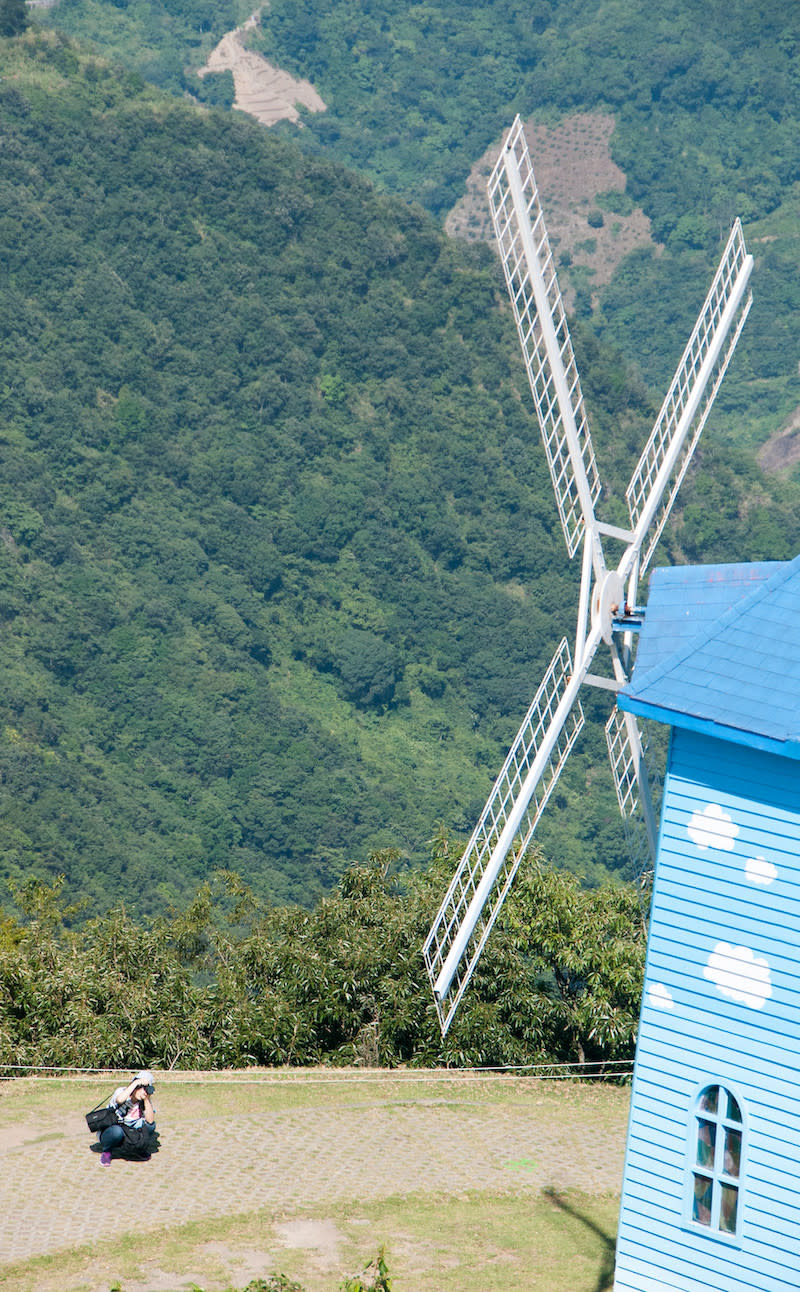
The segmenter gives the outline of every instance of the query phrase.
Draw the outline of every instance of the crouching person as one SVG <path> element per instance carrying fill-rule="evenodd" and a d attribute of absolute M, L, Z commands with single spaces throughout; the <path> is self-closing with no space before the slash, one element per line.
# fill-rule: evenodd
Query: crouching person
<path fill-rule="evenodd" d="M 107 1105 L 116 1112 L 117 1121 L 100 1132 L 101 1157 L 99 1162 L 104 1166 L 110 1165 L 113 1154 L 148 1161 L 157 1142 L 155 1112 L 151 1098 L 154 1092 L 153 1075 L 148 1071 L 140 1071 L 127 1086 L 116 1089 Z"/>

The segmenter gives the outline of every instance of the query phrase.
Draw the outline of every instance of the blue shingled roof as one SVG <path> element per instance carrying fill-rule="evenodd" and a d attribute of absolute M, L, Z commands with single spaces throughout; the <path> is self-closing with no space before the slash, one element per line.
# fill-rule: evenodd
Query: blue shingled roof
<path fill-rule="evenodd" d="M 650 581 L 646 617 L 639 644 L 633 681 L 619 693 L 618 707 L 677 726 L 689 727 L 723 738 L 800 758 L 800 555 L 792 561 L 723 566 L 679 567 L 654 571 Z"/>

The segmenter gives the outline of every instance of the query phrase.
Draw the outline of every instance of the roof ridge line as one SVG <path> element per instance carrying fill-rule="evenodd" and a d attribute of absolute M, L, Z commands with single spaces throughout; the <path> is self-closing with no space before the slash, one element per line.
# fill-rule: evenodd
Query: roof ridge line
<path fill-rule="evenodd" d="M 634 682 L 633 680 L 621 691 L 620 695 L 634 695 L 633 686 L 638 690 L 651 686 L 722 632 L 732 623 L 750 611 L 756 604 L 797 571 L 800 571 L 800 553 L 791 560 L 780 563 L 782 567 L 767 579 L 757 584 L 755 588 L 726 611 L 709 626 L 702 628 L 686 642 Z M 745 565 L 745 562 L 734 562 L 730 565 Z"/>

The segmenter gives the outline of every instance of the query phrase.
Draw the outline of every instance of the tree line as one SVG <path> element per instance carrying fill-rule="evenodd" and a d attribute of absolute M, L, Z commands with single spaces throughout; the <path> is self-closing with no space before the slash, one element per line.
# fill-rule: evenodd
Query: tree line
<path fill-rule="evenodd" d="M 641 994 L 645 933 L 639 896 L 633 887 L 609 884 L 587 892 L 575 878 L 548 866 L 538 852 L 529 855 L 446 1040 L 442 1041 L 421 955 L 421 945 L 457 860 L 458 851 L 441 831 L 433 842 L 425 871 L 397 871 L 398 850 L 385 850 L 346 871 L 335 890 L 311 911 L 297 907 L 266 907 L 233 872 L 221 871 L 201 885 L 189 905 L 142 922 L 120 907 L 89 918 L 65 898 L 61 878 L 48 885 L 34 879 L 14 889 L 14 903 L 0 915 L 0 1061 L 1 1065 L 106 1068 L 132 1067 L 208 1069 L 256 1065 L 473 1066 L 604 1063 L 632 1058 Z"/>

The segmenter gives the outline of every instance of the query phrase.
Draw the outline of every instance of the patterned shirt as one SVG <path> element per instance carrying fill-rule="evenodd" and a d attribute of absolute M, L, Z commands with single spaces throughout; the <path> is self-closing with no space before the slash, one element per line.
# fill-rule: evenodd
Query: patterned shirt
<path fill-rule="evenodd" d="M 144 1116 L 144 1106 L 141 1102 L 125 1097 L 126 1087 L 119 1087 L 113 1094 L 108 1105 L 116 1110 L 119 1121 L 133 1127 L 141 1127 L 147 1125 L 154 1127 L 155 1123 L 146 1123 Z"/>

